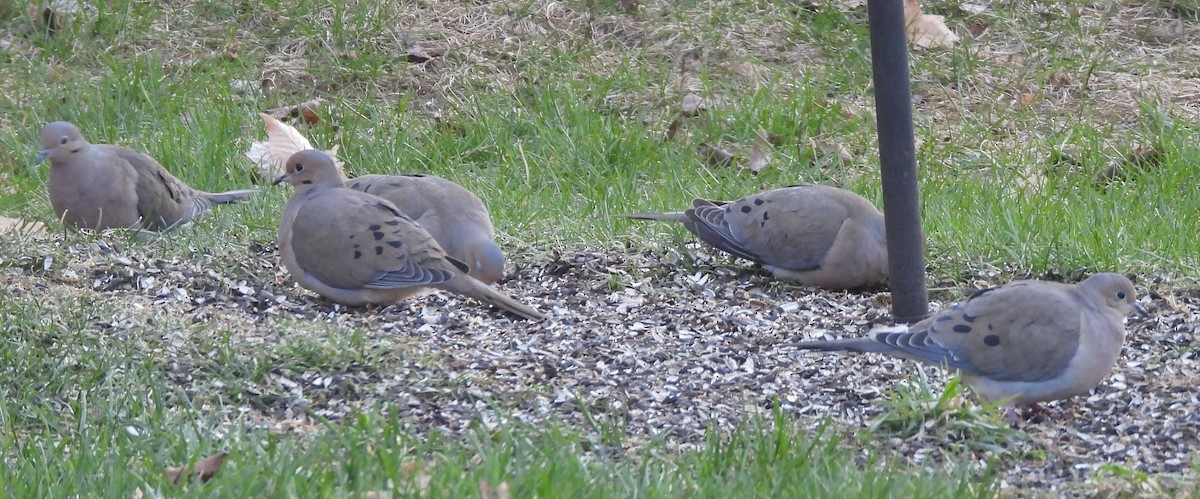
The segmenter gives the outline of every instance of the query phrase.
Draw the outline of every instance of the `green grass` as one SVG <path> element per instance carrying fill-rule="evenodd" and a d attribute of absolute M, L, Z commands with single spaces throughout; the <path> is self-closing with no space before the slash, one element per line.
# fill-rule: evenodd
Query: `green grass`
<path fill-rule="evenodd" d="M 385 2 L 249 2 L 112 0 L 70 18 L 52 35 L 12 4 L 0 5 L 0 38 L 10 43 L 0 56 L 0 214 L 42 221 L 58 230 L 45 192 L 46 165 L 33 165 L 39 129 L 46 121 L 71 120 L 92 140 L 144 149 L 190 185 L 210 191 L 244 188 L 254 175 L 243 154 L 263 133 L 257 112 L 322 97 L 321 124 L 301 130 L 321 149 L 338 144 L 350 174 L 425 171 L 458 180 L 488 203 L 506 249 L 590 246 L 677 247 L 677 229 L 614 218 L 615 213 L 685 208 L 693 197 L 727 199 L 799 181 L 832 182 L 881 201 L 865 12 L 803 7 L 803 2 L 643 2 L 639 16 L 624 14 L 616 1 L 433 2 L 445 10 L 394 7 Z M 291 324 L 266 347 L 248 343 L 228 328 L 133 312 L 120 299 L 57 289 L 53 306 L 38 298 L 39 289 L 1 291 L 0 396 L 0 488 L 9 496 L 129 496 L 134 489 L 176 494 L 160 470 L 224 449 L 232 454 L 218 481 L 188 487 L 183 495 L 331 496 L 406 486 L 405 463 L 429 476 L 428 496 L 476 496 L 480 481 L 508 483 L 514 497 L 964 496 L 996 494 L 995 471 L 951 463 L 931 471 L 902 464 L 902 457 L 872 444 L 881 436 L 904 438 L 932 420 L 967 450 L 996 452 L 1016 437 L 998 430 L 992 417 L 945 407 L 936 394 L 899 394 L 882 424 L 851 440 L 838 429 L 812 434 L 784 418 L 711 435 L 703 447 L 677 452 L 651 446 L 630 457 L 606 452 L 589 431 L 555 426 L 535 429 L 513 421 L 457 439 L 404 427 L 381 406 L 365 404 L 338 422 L 312 417 L 303 432 L 274 432 L 226 414 L 243 402 L 268 407 L 288 394 L 251 392 L 270 372 L 339 369 L 378 374 L 401 362 L 432 363 L 440 358 L 411 358 L 402 338 L 387 342 L 328 324 Z M 1200 278 L 1200 192 L 1194 187 L 1199 134 L 1185 96 L 1169 92 L 1200 63 L 1182 50 L 1140 59 L 1131 56 L 1116 5 L 1082 2 L 1018 2 L 993 5 L 986 16 L 970 19 L 988 24 L 991 35 L 945 51 L 912 54 L 912 69 L 923 213 L 933 279 L 952 281 L 985 265 L 1015 275 L 1114 270 Z M 174 238 L 141 243 L 163 258 L 239 267 L 235 274 L 273 280 L 272 270 L 248 259 L 253 244 L 270 244 L 287 191 L 264 186 L 265 193 L 236 208 L 216 210 Z M 742 163 L 759 127 L 782 138 L 767 169 L 758 175 L 706 163 L 695 151 L 702 142 L 734 146 Z M 664 138 L 682 103 L 680 56 L 700 53 L 701 67 L 687 78 L 720 104 L 684 122 L 674 140 Z M 1117 182 L 1097 186 L 1096 175 L 1140 145 L 1162 151 L 1159 160 Z M 451 47 L 447 55 L 424 65 L 408 64 L 393 27 Z M 29 248 L 9 246 L 0 257 L 0 267 L 38 275 L 41 261 L 20 261 Z M 187 361 L 201 391 L 187 394 L 162 352 Z M 922 2 L 927 10 L 947 15 L 952 25 L 968 17 L 951 2 Z M 232 82 L 272 80 L 266 92 L 239 93 Z M 842 143 L 852 156 L 847 164 L 813 143 Z M 1024 174 L 1044 179 L 1037 189 L 1015 186 Z M 1029 108 L 1012 104 L 1024 92 L 1037 97 Z M 176 331 L 190 333 L 181 347 L 170 345 Z M 1146 90 L 1130 91 L 1137 78 L 1150 79 Z M 744 76 L 746 66 L 763 72 L 761 79 Z M 494 20 L 490 29 L 468 21 Z M 1069 82 L 1057 89 L 1056 71 Z"/>

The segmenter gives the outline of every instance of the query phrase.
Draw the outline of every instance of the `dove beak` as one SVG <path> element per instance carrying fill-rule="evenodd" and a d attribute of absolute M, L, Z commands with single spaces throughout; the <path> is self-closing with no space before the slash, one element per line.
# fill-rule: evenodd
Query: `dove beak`
<path fill-rule="evenodd" d="M 1145 318 L 1149 318 L 1150 316 L 1146 309 L 1139 304 L 1135 302 L 1132 304 L 1133 308 L 1141 317 Z"/>
<path fill-rule="evenodd" d="M 272 183 L 272 185 L 278 185 L 284 182 L 288 179 L 288 173 L 284 173 L 276 177 Z"/>
<path fill-rule="evenodd" d="M 40 150 L 36 158 L 35 163 L 40 163 L 46 160 L 46 159 L 50 154 L 50 150 Z"/>

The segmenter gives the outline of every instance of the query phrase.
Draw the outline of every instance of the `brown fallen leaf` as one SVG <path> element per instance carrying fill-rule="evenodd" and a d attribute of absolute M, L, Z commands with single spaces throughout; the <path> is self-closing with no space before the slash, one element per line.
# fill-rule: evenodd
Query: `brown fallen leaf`
<path fill-rule="evenodd" d="M 809 143 L 814 153 L 829 157 L 836 157 L 841 163 L 846 164 L 853 162 L 853 158 L 848 147 L 843 143 L 827 138 L 810 138 Z"/>
<path fill-rule="evenodd" d="M 700 96 L 694 93 L 684 95 L 681 110 L 682 117 L 693 117 L 697 115 L 702 111 L 706 109 L 705 100 Z"/>
<path fill-rule="evenodd" d="M 1055 89 L 1061 89 L 1070 85 L 1070 80 L 1066 73 L 1060 69 L 1054 71 L 1050 76 L 1049 81 Z"/>
<path fill-rule="evenodd" d="M 759 128 L 756 133 L 756 138 L 751 148 L 747 168 L 751 173 L 756 174 L 766 167 L 771 158 L 772 146 L 768 132 L 764 128 Z"/>
<path fill-rule="evenodd" d="M 260 113 L 267 132 L 267 140 L 253 142 L 249 150 L 244 154 L 257 166 L 256 171 L 262 180 L 270 181 L 282 173 L 287 159 L 296 152 L 308 149 L 314 149 L 311 143 L 295 128 L 266 113 Z M 338 170 L 344 174 L 343 164 L 336 158 L 339 146 L 335 146 L 326 151 L 334 160 Z"/>
<path fill-rule="evenodd" d="M 480 491 L 482 499 L 510 499 L 509 485 L 505 482 L 502 482 L 494 487 L 489 483 L 485 481 L 480 481 L 479 483 Z"/>
<path fill-rule="evenodd" d="M 1165 152 L 1159 147 L 1136 144 L 1121 162 L 1115 162 L 1110 164 L 1096 174 L 1093 180 L 1095 186 L 1104 186 L 1115 182 L 1124 180 L 1133 174 L 1151 171 L 1161 167 Z"/>
<path fill-rule="evenodd" d="M 319 123 L 319 116 L 314 111 L 322 105 L 323 100 L 319 98 L 317 99 L 309 100 L 293 106 L 286 106 L 268 110 L 266 113 L 277 119 L 281 120 L 285 118 L 303 118 L 307 124 L 312 125 Z"/>
<path fill-rule="evenodd" d="M 680 118 L 675 118 L 669 125 L 666 132 L 665 139 L 666 141 L 670 141 L 674 138 L 683 122 Z"/>
<path fill-rule="evenodd" d="M 184 480 L 189 480 L 193 477 L 198 477 L 202 483 L 206 482 L 212 479 L 220 469 L 225 459 L 229 455 L 224 450 L 196 462 L 194 466 L 167 467 L 164 472 L 166 478 L 176 485 L 180 485 Z"/>
<path fill-rule="evenodd" d="M 713 166 L 730 166 L 733 162 L 734 155 L 730 152 L 707 142 L 704 142 L 698 146 L 697 150 L 699 155 L 703 157 L 708 165 Z"/>
<path fill-rule="evenodd" d="M 1031 107 L 1035 104 L 1037 100 L 1037 96 L 1035 94 L 1028 92 L 1020 92 L 1017 97 L 1016 102 L 1019 108 L 1027 108 Z"/>
<path fill-rule="evenodd" d="M 943 16 L 923 14 L 916 0 L 904 0 L 904 12 L 907 29 L 908 40 L 918 50 L 953 47 L 959 38 L 945 25 Z"/>

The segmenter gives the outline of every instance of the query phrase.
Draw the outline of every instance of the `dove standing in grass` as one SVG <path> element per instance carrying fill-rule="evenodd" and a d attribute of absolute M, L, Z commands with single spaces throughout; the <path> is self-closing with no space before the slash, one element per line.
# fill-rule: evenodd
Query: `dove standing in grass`
<path fill-rule="evenodd" d="M 487 284 L 498 282 L 504 275 L 504 255 L 494 240 L 494 230 L 487 208 L 477 196 L 465 188 L 449 180 L 434 175 L 408 174 L 404 175 L 364 175 L 345 181 L 348 188 L 381 197 L 391 202 L 403 213 L 414 220 L 431 235 L 448 255 L 470 266 L 469 275 Z"/>
<path fill-rule="evenodd" d="M 1115 273 L 1100 273 L 1074 285 L 1034 280 L 1018 281 L 978 292 L 969 298 L 901 331 L 877 331 L 864 338 L 798 343 L 798 348 L 811 350 L 873 352 L 959 369 L 964 380 L 985 400 L 1014 406 L 1033 405 L 1083 394 L 1096 387 L 1109 373 L 1117 360 L 1125 338 L 1124 320 L 1132 310 L 1146 317 L 1146 311 L 1137 303 L 1134 287 L 1126 277 Z"/>
<path fill-rule="evenodd" d="M 347 305 L 392 304 L 411 296 L 425 287 L 439 288 L 478 299 L 528 319 L 543 319 L 545 315 L 467 275 L 470 267 L 448 255 L 424 229 L 390 202 L 374 195 L 346 188 L 342 178 L 328 155 L 315 149 L 294 153 L 287 161 L 285 172 L 275 182 L 287 182 L 295 189 L 284 210 L 278 233 L 278 244 L 283 264 L 300 285 L 333 301 Z"/>
<path fill-rule="evenodd" d="M 678 221 L 703 241 L 719 250 L 763 265 L 777 278 L 828 289 L 848 289 L 877 284 L 885 279 L 888 273 L 885 227 L 882 213 L 869 201 L 853 192 L 830 186 L 811 184 L 801 184 L 767 191 L 730 202 L 695 199 L 692 208 L 683 212 L 623 214 L 632 219 Z"/>
<path fill-rule="evenodd" d="M 38 162 L 49 158 L 51 165 L 48 180 L 49 199 L 61 222 L 76 228 L 101 230 L 111 228 L 126 228 L 158 231 L 169 230 L 186 223 L 205 212 L 213 205 L 236 202 L 258 191 L 253 189 L 213 193 L 197 191 L 176 178 L 153 158 L 132 148 L 103 144 L 89 144 L 74 124 L 64 122 L 52 122 L 44 126 L 41 135 L 41 149 Z"/>

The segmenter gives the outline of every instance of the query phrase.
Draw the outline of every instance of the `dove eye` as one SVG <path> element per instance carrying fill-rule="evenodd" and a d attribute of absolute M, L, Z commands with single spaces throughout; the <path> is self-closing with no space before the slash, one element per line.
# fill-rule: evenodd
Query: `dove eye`
<path fill-rule="evenodd" d="M 60 143 L 65 145 L 68 141 L 68 137 L 64 135 L 64 136 L 61 137 L 59 141 Z"/>
<path fill-rule="evenodd" d="M 1116 295 L 1117 298 L 1121 300 L 1124 300 L 1126 297 L 1126 293 L 1122 291 L 1118 291 Z"/>
<path fill-rule="evenodd" d="M 303 171 L 304 167 L 303 165 L 298 163 L 297 165 L 296 163 L 294 170 L 297 172 Z"/>

